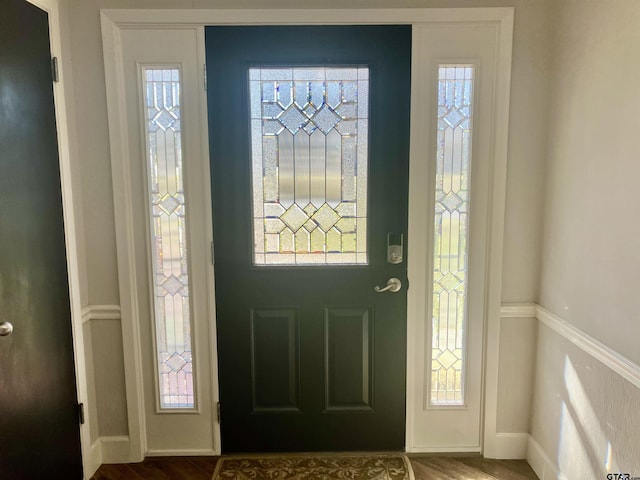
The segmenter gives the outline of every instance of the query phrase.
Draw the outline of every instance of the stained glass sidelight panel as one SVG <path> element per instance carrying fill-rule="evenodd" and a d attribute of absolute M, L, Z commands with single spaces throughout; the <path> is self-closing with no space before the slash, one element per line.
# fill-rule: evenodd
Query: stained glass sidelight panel
<path fill-rule="evenodd" d="M 153 283 L 154 290 L 157 367 L 159 378 L 160 408 L 194 408 L 194 387 L 189 303 L 189 280 L 187 262 L 185 203 L 183 180 L 181 121 L 181 94 L 180 71 L 176 68 L 164 68 L 144 67 L 144 76 L 147 158 L 152 247 Z"/>
<path fill-rule="evenodd" d="M 254 259 L 255 265 L 299 265 L 366 264 L 368 260 L 366 245 L 367 225 L 367 169 L 369 68 L 344 68 L 306 67 L 302 68 L 253 68 L 249 69 L 252 155 L 253 167 Z"/>
<path fill-rule="evenodd" d="M 431 368 L 431 405 L 464 405 L 465 330 L 467 310 L 468 228 L 472 119 L 473 65 L 440 65 L 438 87 L 438 114 L 435 199 L 433 303 Z"/>

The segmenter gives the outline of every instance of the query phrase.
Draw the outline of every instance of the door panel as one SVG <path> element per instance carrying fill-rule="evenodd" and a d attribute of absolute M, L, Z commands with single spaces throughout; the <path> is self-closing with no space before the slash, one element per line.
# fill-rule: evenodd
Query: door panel
<path fill-rule="evenodd" d="M 285 308 L 279 309 L 267 308 L 251 309 L 251 345 L 253 412 L 269 412 L 300 411 L 299 399 L 300 395 L 299 370 L 299 316 L 296 308 Z"/>
<path fill-rule="evenodd" d="M 334 412 L 359 410 L 364 411 L 373 411 L 373 380 L 372 376 L 373 362 L 373 333 L 370 318 L 374 318 L 370 308 L 334 308 L 325 308 L 325 384 L 324 389 L 326 393 L 325 410 Z"/>
<path fill-rule="evenodd" d="M 0 7 L 0 157 L 0 262 L 0 321 L 13 323 L 14 333 L 0 338 L 0 477 L 14 480 L 46 478 L 54 471 L 68 479 L 82 479 L 82 470 L 72 336 L 58 152 L 49 45 L 48 14 L 23 0 L 5 0 Z"/>
<path fill-rule="evenodd" d="M 407 208 L 411 26 L 362 26 L 354 27 L 206 27 L 208 96 L 214 225 L 216 294 L 223 452 L 258 451 L 403 450 L 405 417 L 406 287 L 397 292 L 375 293 L 374 286 L 384 286 L 389 278 L 398 277 L 406 286 L 406 263 L 387 263 L 387 234 L 407 234 Z M 368 169 L 357 173 L 361 183 L 368 175 L 366 204 L 368 257 L 350 257 L 366 263 L 358 265 L 322 265 L 266 266 L 255 261 L 254 228 L 263 228 L 253 217 L 252 184 L 251 111 L 248 92 L 254 69 L 262 67 L 301 69 L 320 66 L 368 68 L 369 92 L 357 100 L 368 106 L 368 144 L 360 152 L 367 152 Z M 286 105 L 274 114 L 285 139 L 279 139 L 277 162 L 280 197 L 274 202 L 284 223 L 293 230 L 311 219 L 311 235 L 316 225 L 331 231 L 333 209 L 340 208 L 340 185 L 326 180 L 323 204 L 305 205 L 317 189 L 319 173 L 306 161 L 322 150 L 311 146 L 319 129 L 326 135 L 326 179 L 332 169 L 342 169 L 342 196 L 347 195 L 344 177 L 348 165 L 338 156 L 351 139 L 347 126 L 350 116 L 331 103 L 328 72 L 324 92 L 314 100 L 314 81 L 309 80 L 308 100 L 296 98 L 296 109 Z M 297 167 L 311 173 L 309 189 L 288 173 Z M 281 128 L 289 128 L 293 117 L 308 127 L 309 140 L 294 127 L 292 137 Z M 300 141 L 309 143 L 309 149 L 295 147 Z M 267 130 L 270 119 L 257 126 Z M 316 253 L 303 253 L 305 262 Z M 263 107 L 274 104 L 263 97 Z M 343 134 L 340 145 L 335 132 Z"/>

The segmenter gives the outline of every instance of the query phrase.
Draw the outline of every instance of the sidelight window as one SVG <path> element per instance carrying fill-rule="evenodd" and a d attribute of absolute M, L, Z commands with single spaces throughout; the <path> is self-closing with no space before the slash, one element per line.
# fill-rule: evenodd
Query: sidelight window
<path fill-rule="evenodd" d="M 431 365 L 431 405 L 464 405 L 465 343 L 467 313 L 470 174 L 472 124 L 473 65 L 439 65 L 436 170 L 434 242 L 433 303 Z"/>
<path fill-rule="evenodd" d="M 367 168 L 369 68 L 336 68 L 314 67 L 310 68 L 249 68 L 252 158 L 253 172 L 254 265 L 304 265 L 367 264 Z"/>
<path fill-rule="evenodd" d="M 186 214 L 182 155 L 181 102 L 181 81 L 179 68 L 143 67 L 146 126 L 145 130 L 148 180 L 148 194 L 151 223 L 150 227 L 154 301 L 155 339 L 160 409 L 194 408 L 194 398 L 189 279 L 186 237 Z"/>

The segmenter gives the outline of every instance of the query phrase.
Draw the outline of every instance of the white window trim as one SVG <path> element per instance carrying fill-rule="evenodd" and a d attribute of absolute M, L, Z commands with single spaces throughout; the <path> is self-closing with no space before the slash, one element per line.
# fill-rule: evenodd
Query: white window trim
<path fill-rule="evenodd" d="M 493 103 L 494 122 L 491 126 L 493 150 L 491 211 L 487 254 L 489 259 L 485 301 L 485 334 L 483 452 L 486 457 L 496 456 L 496 432 L 497 394 L 504 223 L 505 209 L 509 106 L 514 7 L 493 8 L 445 8 L 423 9 L 405 8 L 383 9 L 277 9 L 143 10 L 137 9 L 101 10 L 101 16 L 106 82 L 114 198 L 119 284 L 121 303 L 130 448 L 129 462 L 142 460 L 146 451 L 146 442 L 142 387 L 142 370 L 138 322 L 139 298 L 135 288 L 135 272 L 130 172 L 131 162 L 128 153 L 122 75 L 121 29 L 129 28 L 149 28 L 202 27 L 206 25 L 246 25 L 413 24 L 495 24 L 498 39 L 495 96 Z M 407 410 L 407 451 L 412 448 L 413 428 L 411 415 L 413 392 L 412 346 L 409 342 L 407 355 Z M 415 155 L 418 127 L 412 114 L 411 137 L 411 152 Z M 413 331 L 412 314 L 415 310 L 408 301 L 407 337 L 411 340 Z M 426 99 L 423 94 L 412 93 L 412 112 Z M 220 454 L 220 431 L 217 425 L 214 440 L 216 451 Z M 414 65 L 412 73 L 415 87 L 420 68 Z M 218 397 L 218 379 L 214 377 L 214 403 Z M 213 268 L 209 269 L 210 291 L 213 291 Z M 217 358 L 214 342 L 212 356 Z"/>

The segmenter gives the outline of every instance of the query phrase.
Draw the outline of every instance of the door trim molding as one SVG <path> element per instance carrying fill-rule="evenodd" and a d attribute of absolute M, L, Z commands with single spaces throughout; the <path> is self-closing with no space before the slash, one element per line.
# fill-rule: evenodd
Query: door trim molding
<path fill-rule="evenodd" d="M 494 161 L 491 181 L 490 212 L 490 221 L 488 241 L 488 260 L 486 288 L 484 351 L 484 390 L 483 421 L 484 431 L 482 440 L 484 457 L 496 456 L 498 446 L 496 440 L 497 426 L 500 329 L 500 312 L 501 308 L 504 230 L 506 205 L 506 194 L 508 151 L 510 97 L 514 15 L 514 9 L 509 9 L 500 20 L 497 53 L 497 65 L 495 74 L 494 121 L 493 155 Z"/>
<path fill-rule="evenodd" d="M 502 285 L 503 241 L 506 201 L 507 157 L 514 13 L 513 8 L 488 8 L 481 18 L 460 23 L 465 27 L 492 27 L 495 33 L 494 55 L 495 63 L 492 67 L 492 96 L 489 101 L 490 121 L 485 127 L 489 149 L 487 171 L 488 178 L 486 235 L 481 240 L 486 246 L 483 252 L 485 273 L 483 284 L 475 287 L 482 290 L 482 311 L 476 312 L 481 318 L 483 337 L 483 362 L 481 382 L 480 429 L 477 444 L 471 445 L 464 451 L 481 451 L 486 457 L 495 457 L 497 447 L 498 374 Z M 425 388 L 418 378 L 423 358 L 424 343 L 429 343 L 423 337 L 430 315 L 424 301 L 424 293 L 430 290 L 429 279 L 429 246 L 421 245 L 430 226 L 425 225 L 424 204 L 417 203 L 419 198 L 414 192 L 421 191 L 424 187 L 419 178 L 431 178 L 430 166 L 423 158 L 431 153 L 427 149 L 428 118 L 420 111 L 431 102 L 428 97 L 431 93 L 415 87 L 428 71 L 419 62 L 421 45 L 414 42 L 414 65 L 412 103 L 409 226 L 409 244 L 422 247 L 412 253 L 412 260 L 409 266 L 409 281 L 411 285 L 408 298 L 407 335 L 408 339 L 407 386 L 407 432 L 406 447 L 408 451 L 441 451 L 440 447 L 422 446 L 415 443 L 420 407 L 417 403 L 422 395 L 418 388 Z M 433 22 L 427 22 L 425 30 L 434 27 Z M 414 37 L 420 35 L 419 29 L 414 29 Z"/>
<path fill-rule="evenodd" d="M 141 299 L 136 286 L 137 271 L 135 257 L 135 251 L 132 189 L 131 182 L 126 111 L 122 48 L 120 27 L 108 19 L 105 15 L 101 15 L 101 20 L 104 54 L 106 90 L 108 102 L 108 119 L 115 216 L 115 223 L 119 292 L 121 304 L 121 321 L 124 357 L 130 453 L 128 462 L 138 462 L 143 460 L 146 449 L 146 425 L 144 419 L 144 403 L 139 317 Z"/>
<path fill-rule="evenodd" d="M 480 7 L 478 8 L 397 8 L 375 9 L 204 9 L 105 9 L 101 10 L 102 15 L 119 28 L 170 26 L 239 25 L 324 25 L 406 24 L 429 23 L 481 23 L 501 21 L 513 18 L 513 7 Z"/>
<path fill-rule="evenodd" d="M 491 203 L 490 247 L 485 319 L 485 373 L 485 416 L 484 421 L 485 449 L 496 449 L 487 438 L 495 437 L 497 398 L 497 369 L 502 266 L 502 254 L 506 185 L 506 172 L 511 55 L 514 7 L 492 7 L 488 8 L 403 8 L 381 9 L 226 9 L 101 9 L 101 18 L 106 84 L 114 199 L 119 288 L 120 295 L 131 456 L 131 461 L 141 460 L 146 452 L 146 429 L 144 416 L 142 384 L 142 365 L 139 326 L 139 305 L 142 300 L 136 288 L 133 209 L 129 169 L 128 136 L 125 119 L 121 32 L 122 29 L 169 28 L 211 25 L 251 25 L 424 24 L 497 24 L 499 29 L 497 87 L 494 102 L 494 136 L 493 195 Z M 411 447 L 409 434 L 411 430 L 410 418 L 407 414 L 407 448 Z M 220 448 L 219 426 L 216 425 L 216 449 Z M 413 386 L 407 381 L 407 399 L 411 398 Z M 217 359 L 217 352 L 212 344 L 212 355 Z M 217 378 L 214 378 L 214 388 L 217 393 Z M 408 361 L 407 376 L 411 369 Z M 211 327 L 215 333 L 215 322 Z"/>
<path fill-rule="evenodd" d="M 84 473 L 85 478 L 91 478 L 103 463 L 102 448 L 100 437 L 92 443 L 90 447 L 89 456 L 86 469 Z"/>

